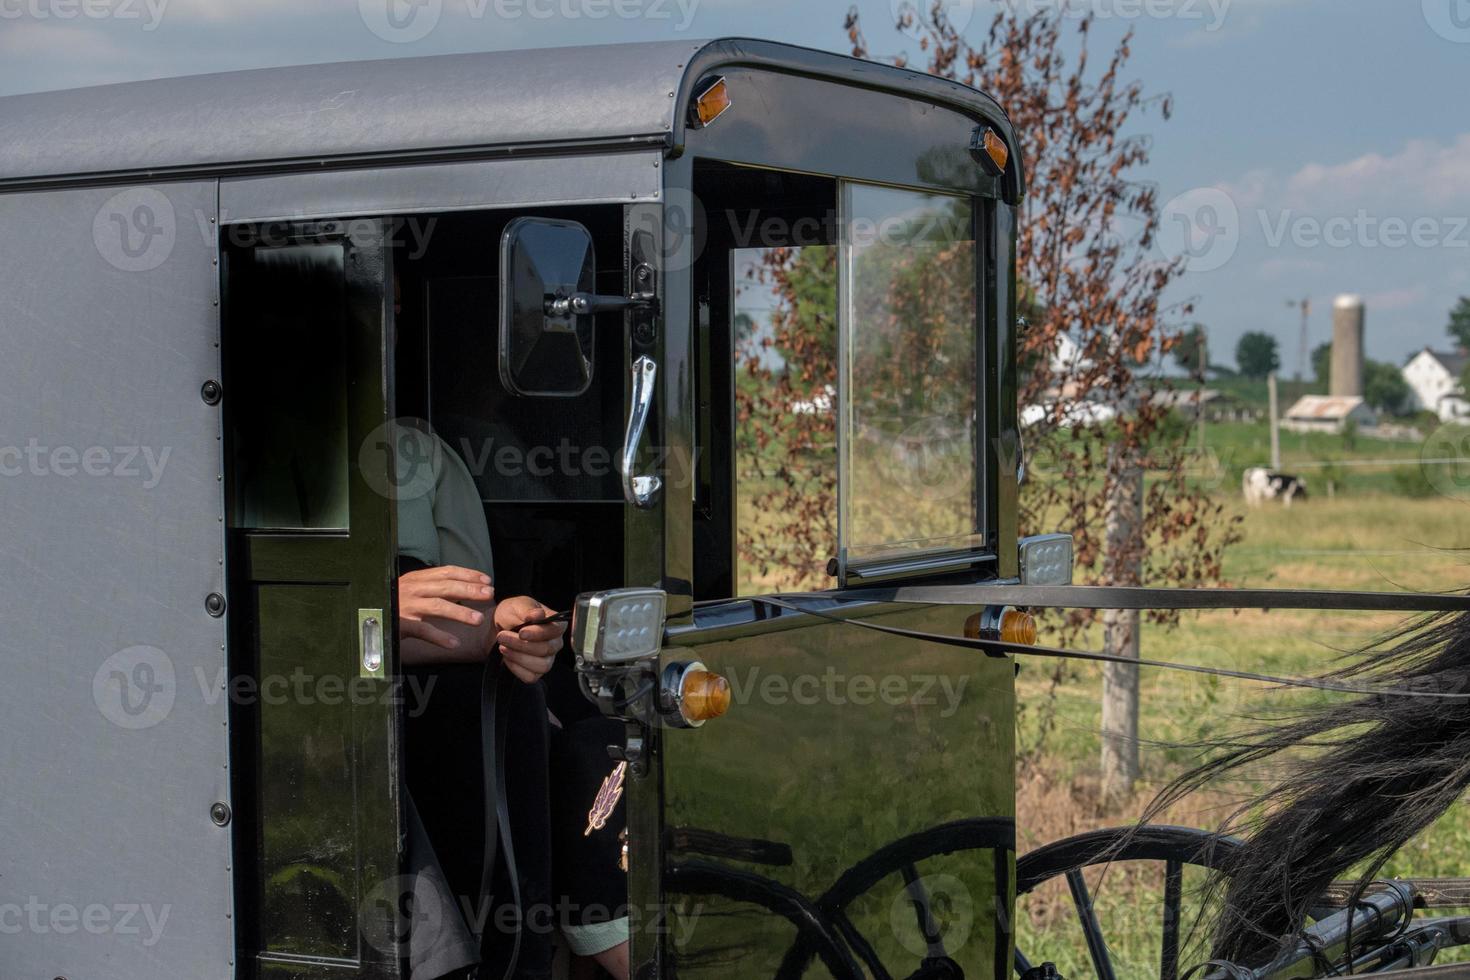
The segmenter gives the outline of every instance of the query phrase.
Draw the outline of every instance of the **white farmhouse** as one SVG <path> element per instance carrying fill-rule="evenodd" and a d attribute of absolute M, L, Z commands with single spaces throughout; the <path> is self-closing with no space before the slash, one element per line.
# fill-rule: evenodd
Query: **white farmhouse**
<path fill-rule="evenodd" d="M 1412 409 L 1433 411 L 1442 421 L 1463 420 L 1470 421 L 1470 402 L 1467 398 L 1461 380 L 1470 355 L 1459 353 L 1436 352 L 1427 347 L 1408 361 L 1402 370 L 1402 375 L 1412 392 Z"/>

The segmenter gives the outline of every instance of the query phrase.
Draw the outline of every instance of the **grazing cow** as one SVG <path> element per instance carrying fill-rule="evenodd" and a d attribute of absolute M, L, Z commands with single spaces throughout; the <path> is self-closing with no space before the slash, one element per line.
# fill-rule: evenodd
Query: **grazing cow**
<path fill-rule="evenodd" d="M 1265 468 L 1259 467 L 1245 470 L 1243 481 L 1243 494 L 1248 505 L 1258 507 L 1271 500 L 1281 500 L 1285 506 L 1289 507 L 1295 499 L 1307 499 L 1307 492 L 1305 482 L 1297 476 L 1273 472 Z"/>

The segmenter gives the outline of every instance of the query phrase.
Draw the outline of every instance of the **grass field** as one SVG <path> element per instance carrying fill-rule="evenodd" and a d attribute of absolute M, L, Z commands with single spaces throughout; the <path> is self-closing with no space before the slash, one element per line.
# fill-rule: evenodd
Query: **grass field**
<path fill-rule="evenodd" d="M 1304 698 L 1249 683 L 1146 670 L 1142 679 L 1141 751 L 1144 779 L 1128 811 L 1103 814 L 1096 798 L 1101 668 L 1072 666 L 1054 687 L 1047 664 L 1024 665 L 1018 680 L 1022 711 L 1018 736 L 1022 746 L 1041 746 L 1035 761 L 1023 775 L 1018 806 L 1022 849 L 1085 830 L 1128 823 L 1164 781 L 1183 770 L 1194 755 L 1176 745 L 1225 733 L 1247 716 Z M 1357 467 L 1333 500 L 1317 497 L 1290 510 L 1272 506 L 1245 514 L 1244 541 L 1227 554 L 1226 575 L 1235 586 L 1382 590 L 1406 588 L 1444 590 L 1470 586 L 1465 549 L 1470 549 L 1470 501 L 1441 495 L 1414 498 L 1377 492 L 1395 468 L 1384 467 L 1370 479 Z M 1143 627 L 1142 656 L 1289 675 L 1320 671 L 1337 651 L 1355 648 L 1399 621 L 1399 615 L 1300 611 L 1187 614 L 1177 628 Z M 1156 976 L 1162 882 L 1126 869 L 1113 869 L 1102 886 L 1098 909 L 1124 977 Z M 1032 957 L 1053 960 L 1069 979 L 1093 975 L 1064 885 L 1023 901 L 1019 938 Z M 1389 871 L 1405 875 L 1470 875 L 1470 813 L 1462 804 L 1397 858 Z M 1255 466 L 1265 426 L 1219 427 L 1224 447 Z M 1168 813 L 1168 822 L 1210 828 L 1220 820 L 1228 793 Z M 1372 443 L 1356 451 L 1376 458 L 1417 457 L 1418 446 Z M 1350 459 L 1339 438 L 1327 436 L 1284 449 L 1307 456 L 1333 449 Z M 1055 725 L 1043 734 L 1048 716 Z"/>

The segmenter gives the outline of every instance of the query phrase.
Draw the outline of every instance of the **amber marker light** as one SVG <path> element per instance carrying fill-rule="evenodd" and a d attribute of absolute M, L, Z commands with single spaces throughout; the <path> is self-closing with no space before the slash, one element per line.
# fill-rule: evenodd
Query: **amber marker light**
<path fill-rule="evenodd" d="M 1002 614 L 1000 624 L 1000 638 L 1004 643 L 1026 646 L 1035 646 L 1038 636 L 1038 630 L 1035 618 L 1029 613 L 1014 609 L 1008 609 Z"/>
<path fill-rule="evenodd" d="M 985 610 L 970 617 L 965 624 L 965 635 L 972 639 L 984 639 L 1016 646 L 1034 646 L 1038 639 L 1038 627 L 1035 617 L 1030 613 L 1011 607 L 987 607 Z"/>
<path fill-rule="evenodd" d="M 691 670 L 684 675 L 680 700 L 680 710 L 685 719 L 694 725 L 726 715 L 731 705 L 732 696 L 729 681 L 722 676 L 706 670 Z"/>
<path fill-rule="evenodd" d="M 695 101 L 695 116 L 698 122 L 699 128 L 707 127 L 732 107 L 732 103 L 726 79 L 721 77 L 704 89 Z"/>
<path fill-rule="evenodd" d="M 982 127 L 976 131 L 972 139 L 971 148 L 972 155 L 991 176 L 1001 176 L 1005 172 L 1009 157 L 1009 149 L 1005 142 L 996 131 L 988 127 Z"/>

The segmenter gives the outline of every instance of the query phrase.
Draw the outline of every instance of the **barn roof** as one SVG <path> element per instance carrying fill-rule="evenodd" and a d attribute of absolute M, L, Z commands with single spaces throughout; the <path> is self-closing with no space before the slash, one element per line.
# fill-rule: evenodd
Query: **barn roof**
<path fill-rule="evenodd" d="M 1465 352 L 1450 352 L 1436 351 L 1426 347 L 1425 352 L 1439 362 L 1451 376 L 1458 378 L 1463 374 L 1467 365 L 1470 364 L 1470 355 Z"/>
<path fill-rule="evenodd" d="M 1292 420 L 1332 421 L 1345 419 L 1364 404 L 1364 398 L 1357 396 L 1330 396 L 1308 395 L 1300 398 L 1286 413 L 1286 418 Z"/>
<path fill-rule="evenodd" d="M 0 97 L 0 182 L 55 182 L 95 175 L 140 175 L 147 178 L 224 168 L 318 165 L 457 151 L 465 155 L 491 148 L 646 142 L 680 147 L 686 123 L 681 111 L 706 73 L 727 67 L 745 66 L 829 79 L 949 106 L 996 127 L 1018 157 L 1012 126 L 993 99 L 957 82 L 835 54 L 759 40 L 732 39 L 611 45 L 453 55 L 255 70 Z M 1010 200 L 1020 197 L 1019 164 L 1010 171 Z"/>

